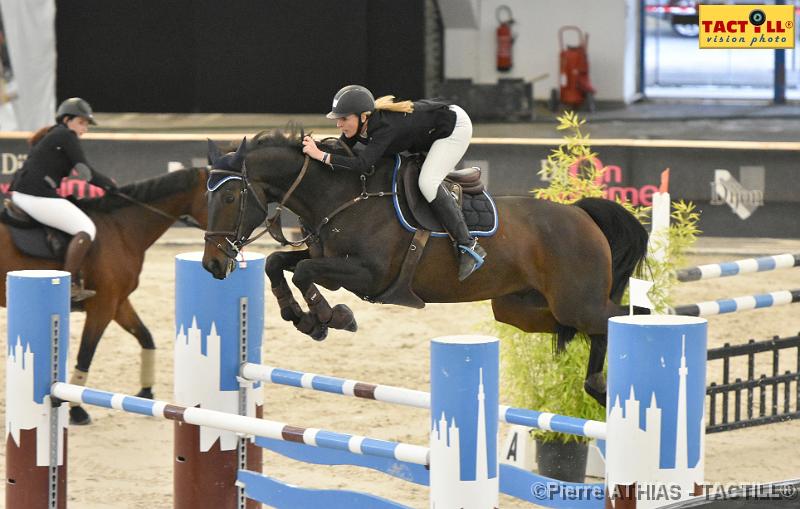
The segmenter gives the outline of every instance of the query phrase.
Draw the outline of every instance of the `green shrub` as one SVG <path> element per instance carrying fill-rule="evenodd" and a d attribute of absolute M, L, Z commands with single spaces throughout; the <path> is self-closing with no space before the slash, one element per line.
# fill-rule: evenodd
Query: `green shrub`
<path fill-rule="evenodd" d="M 527 334 L 512 326 L 497 322 L 493 326 L 494 334 L 501 338 L 502 356 L 503 391 L 512 406 L 601 421 L 605 421 L 605 409 L 582 390 L 590 351 L 588 337 L 579 333 L 564 352 L 555 354 L 553 334 Z M 580 130 L 585 122 L 572 112 L 567 112 L 559 118 L 558 130 L 566 131 L 563 143 L 551 153 L 540 175 L 551 183 L 548 187 L 534 190 L 534 197 L 569 204 L 585 197 L 599 197 L 604 195 L 605 186 L 601 178 L 605 169 L 595 167 L 596 154 L 590 149 L 589 136 Z M 656 282 L 650 296 L 658 312 L 666 312 L 669 304 L 668 291 L 676 282 L 674 275 L 675 268 L 681 265 L 686 249 L 694 243 L 699 232 L 696 226 L 699 216 L 692 204 L 681 201 L 672 203 L 671 220 L 664 259 L 661 263 L 648 256 L 643 278 Z M 535 438 L 545 441 L 589 441 L 583 437 L 536 430 L 533 434 Z M 644 224 L 649 223 L 650 207 L 633 207 L 629 204 L 622 204 Z M 627 294 L 622 303 L 627 303 Z"/>

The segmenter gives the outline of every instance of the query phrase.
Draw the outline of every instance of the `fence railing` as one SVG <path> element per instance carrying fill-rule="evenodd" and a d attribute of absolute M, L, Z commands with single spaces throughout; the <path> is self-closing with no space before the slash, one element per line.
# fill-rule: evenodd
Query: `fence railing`
<path fill-rule="evenodd" d="M 747 344 L 733 345 L 728 344 L 708 351 L 709 366 L 716 361 L 722 361 L 722 381 L 710 383 L 706 392 L 709 406 L 706 433 L 713 433 L 790 420 L 800 418 L 800 335 L 784 338 L 776 337 L 770 340 L 758 341 L 750 340 Z M 747 377 L 738 376 L 732 380 L 732 358 L 747 357 Z M 769 373 L 760 373 L 756 375 L 757 354 L 771 354 L 771 369 Z M 780 361 L 785 361 L 782 370 Z M 785 369 L 791 364 L 791 369 Z"/>

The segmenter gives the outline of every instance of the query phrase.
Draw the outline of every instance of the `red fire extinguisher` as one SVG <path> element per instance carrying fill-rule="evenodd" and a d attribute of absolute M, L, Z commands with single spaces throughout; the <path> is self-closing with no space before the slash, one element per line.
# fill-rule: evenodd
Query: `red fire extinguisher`
<path fill-rule="evenodd" d="M 588 43 L 588 35 L 575 26 L 562 26 L 558 32 L 560 51 L 560 102 L 575 108 L 579 107 L 585 103 L 590 111 L 594 111 L 594 98 L 595 90 L 589 78 Z M 574 46 L 564 45 L 564 34 L 567 30 L 573 32 L 577 35 L 578 45 Z"/>
<path fill-rule="evenodd" d="M 496 18 L 499 24 L 496 33 L 497 48 L 496 61 L 496 67 L 498 71 L 507 72 L 513 67 L 512 50 L 514 39 L 512 32 L 511 26 L 514 22 L 511 10 L 507 5 L 502 5 L 496 8 Z"/>

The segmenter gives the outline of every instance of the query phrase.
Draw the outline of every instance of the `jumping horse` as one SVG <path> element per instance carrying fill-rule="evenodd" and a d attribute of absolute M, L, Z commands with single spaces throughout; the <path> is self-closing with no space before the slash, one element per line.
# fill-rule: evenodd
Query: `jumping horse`
<path fill-rule="evenodd" d="M 283 319 L 293 322 L 297 329 L 321 341 L 329 328 L 354 331 L 357 325 L 350 309 L 341 304 L 331 307 L 316 285 L 335 291 L 342 287 L 365 300 L 392 303 L 380 298 L 398 277 L 414 235 L 400 225 L 391 198 L 394 161 L 387 159 L 376 165 L 368 176 L 335 169 L 303 155 L 301 148 L 302 132 L 259 132 L 249 143 L 245 139 L 235 152 L 223 153 L 209 140 L 210 174 L 208 200 L 209 223 L 202 265 L 217 279 L 224 279 L 232 269 L 240 249 L 249 243 L 254 230 L 265 223 L 269 232 L 279 241 L 285 240 L 280 230 L 280 210 L 289 209 L 301 219 L 307 249 L 275 252 L 266 259 L 266 270 Z M 506 196 L 495 198 L 500 223 L 495 234 L 480 241 L 488 253 L 484 266 L 459 284 L 456 254 L 448 238 L 431 238 L 423 250 L 410 287 L 424 303 L 448 303 L 490 300 L 495 319 L 528 332 L 556 333 L 560 349 L 579 331 L 588 334 L 591 345 L 584 390 L 605 405 L 605 379 L 602 373 L 607 343 L 607 319 L 627 312 L 619 305 L 629 277 L 645 258 L 648 234 L 639 221 L 620 204 L 602 199 L 584 199 L 568 206 L 526 196 Z M 310 310 L 305 313 L 294 298 L 282 272 L 293 271 L 292 282 L 300 290 Z M 268 203 L 279 203 L 276 215 L 268 219 Z M 328 143 L 326 151 L 344 150 Z"/>
<path fill-rule="evenodd" d="M 129 296 L 137 288 L 146 250 L 172 225 L 184 215 L 192 219 L 187 221 L 202 229 L 207 227 L 207 206 L 206 191 L 207 169 L 184 169 L 120 187 L 119 193 L 92 199 L 78 200 L 78 206 L 88 214 L 97 227 L 96 239 L 81 268 L 85 286 L 96 291 L 95 296 L 76 305 L 87 314 L 71 383 L 85 384 L 93 357 L 106 327 L 112 320 L 136 338 L 141 348 L 141 389 L 136 396 L 152 398 L 155 368 L 155 344 L 151 334 L 131 304 Z M 6 305 L 5 275 L 8 271 L 30 269 L 61 269 L 61 260 L 38 258 L 25 254 L 15 245 L 8 226 L 0 222 L 0 245 L 4 246 L 0 259 L 0 271 L 3 275 L 0 290 L 0 304 Z M 91 420 L 89 415 L 81 406 L 71 406 L 70 411 L 70 424 L 88 424 Z"/>

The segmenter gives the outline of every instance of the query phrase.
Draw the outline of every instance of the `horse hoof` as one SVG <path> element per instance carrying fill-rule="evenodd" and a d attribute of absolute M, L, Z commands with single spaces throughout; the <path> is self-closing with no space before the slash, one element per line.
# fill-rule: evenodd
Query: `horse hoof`
<path fill-rule="evenodd" d="M 151 387 L 146 387 L 148 388 L 143 388 L 134 396 L 141 398 L 150 399 L 154 399 L 154 395 Z"/>
<path fill-rule="evenodd" d="M 313 329 L 309 335 L 316 341 L 321 341 L 325 340 L 328 334 L 328 327 L 324 325 L 320 324 Z"/>
<path fill-rule="evenodd" d="M 87 425 L 91 423 L 91 418 L 87 412 L 80 406 L 74 406 L 69 408 L 69 413 L 70 417 L 69 422 L 70 425 L 81 426 Z"/>
<path fill-rule="evenodd" d="M 603 407 L 606 407 L 606 400 L 607 394 L 605 390 L 605 386 L 603 385 L 602 389 L 596 388 L 591 379 L 587 379 L 584 383 L 584 388 L 585 392 L 591 396 L 595 400 Z"/>
<path fill-rule="evenodd" d="M 295 327 L 301 332 L 308 335 L 316 341 L 322 341 L 327 337 L 328 329 L 326 325 L 320 323 L 312 313 L 305 313 Z"/>
<path fill-rule="evenodd" d="M 358 327 L 352 311 L 348 306 L 342 304 L 338 304 L 332 308 L 332 319 L 328 325 L 333 328 L 352 332 L 356 332 Z"/>

